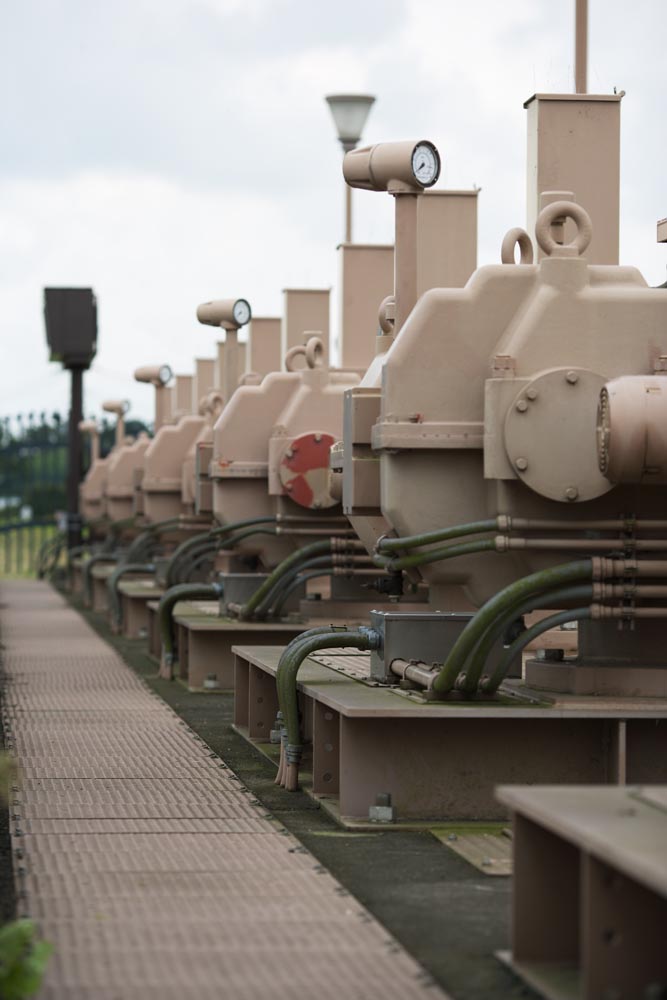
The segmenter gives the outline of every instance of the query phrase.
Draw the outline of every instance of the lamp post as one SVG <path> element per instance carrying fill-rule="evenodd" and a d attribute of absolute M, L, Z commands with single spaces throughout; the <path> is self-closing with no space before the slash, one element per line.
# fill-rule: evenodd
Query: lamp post
<path fill-rule="evenodd" d="M 344 154 L 356 148 L 359 143 L 368 116 L 376 97 L 367 95 L 348 95 L 331 95 L 326 97 Z M 345 188 L 345 242 L 349 244 L 352 240 L 352 190 L 346 183 Z"/>
<path fill-rule="evenodd" d="M 92 288 L 45 288 L 44 293 L 44 314 L 48 346 L 50 350 L 50 360 L 61 362 L 64 368 L 71 372 L 71 387 L 68 441 L 67 505 L 67 544 L 69 548 L 79 545 L 81 540 L 81 519 L 79 511 L 79 485 L 82 475 L 82 443 L 79 426 L 83 418 L 83 372 L 89 368 L 96 353 L 97 343 L 97 304 Z"/>

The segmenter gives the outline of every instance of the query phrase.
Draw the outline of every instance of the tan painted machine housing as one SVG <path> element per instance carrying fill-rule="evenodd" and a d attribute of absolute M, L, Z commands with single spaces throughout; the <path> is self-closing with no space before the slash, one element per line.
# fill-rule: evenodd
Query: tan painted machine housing
<path fill-rule="evenodd" d="M 477 190 L 463 191 L 430 190 L 401 192 L 395 196 L 396 228 L 394 293 L 381 304 L 378 319 L 381 335 L 376 337 L 376 355 L 358 386 L 346 392 L 343 441 L 332 454 L 333 488 L 340 491 L 344 511 L 358 535 L 371 551 L 379 536 L 391 530 L 381 511 L 379 455 L 371 448 L 371 431 L 380 414 L 382 366 L 400 322 L 404 322 L 419 297 L 430 288 L 444 283 L 452 287 L 464 285 L 476 267 L 477 245 Z"/>
<path fill-rule="evenodd" d="M 145 452 L 144 473 L 141 485 L 143 512 L 147 520 L 156 522 L 187 514 L 189 508 L 182 500 L 182 468 L 189 449 L 194 442 L 204 423 L 204 417 L 192 414 L 193 376 L 176 375 L 172 398 L 172 423 L 163 425 Z"/>
<path fill-rule="evenodd" d="M 315 520 L 336 506 L 328 491 L 329 447 L 340 434 L 342 422 L 343 391 L 358 381 L 356 373 L 332 371 L 323 362 L 324 350 L 320 338 L 310 338 L 307 345 L 294 346 L 288 354 L 286 372 L 275 372 L 265 377 L 260 384 L 240 387 L 215 425 L 213 456 L 210 469 L 215 517 L 223 524 L 247 518 L 285 514 L 298 517 L 304 521 Z M 259 555 L 266 567 L 273 566 L 293 550 L 294 542 L 289 538 L 258 537 L 239 546 L 239 551 Z"/>
<path fill-rule="evenodd" d="M 80 432 L 91 434 L 92 441 L 91 458 L 91 465 L 79 489 L 79 500 L 81 513 L 88 520 L 94 520 L 108 516 L 106 491 L 107 477 L 112 460 L 122 449 L 132 443 L 132 439 L 126 440 L 124 418 L 129 406 L 127 400 L 106 400 L 102 405 L 103 411 L 116 415 L 115 436 L 115 443 L 108 455 L 103 458 L 99 457 L 99 433 L 96 424 L 92 421 L 82 421 L 79 425 Z"/>
<path fill-rule="evenodd" d="M 643 387 L 659 385 L 662 400 L 662 378 L 655 375 L 667 356 L 667 298 L 662 289 L 649 288 L 638 271 L 630 267 L 591 265 L 585 255 L 594 230 L 581 206 L 564 202 L 548 205 L 537 220 L 536 239 L 546 257 L 537 265 L 502 265 L 479 268 L 464 289 L 435 289 L 423 295 L 388 353 L 383 366 L 381 415 L 371 432 L 372 447 L 380 454 L 382 512 L 399 537 L 502 514 L 514 517 L 595 519 L 630 511 L 637 517 L 656 517 L 665 509 L 662 489 L 613 484 L 600 468 L 596 430 L 602 390 L 612 394 L 620 376 L 643 376 Z M 485 553 L 422 568 L 434 591 L 446 584 L 461 584 L 476 605 L 518 577 L 563 560 L 563 553 L 520 551 L 501 556 Z M 551 224 L 562 216 L 576 224 L 575 240 L 561 247 L 552 239 Z M 644 467 L 630 482 L 650 482 Z M 614 456 L 613 432 L 607 446 Z"/>
<path fill-rule="evenodd" d="M 134 480 L 135 470 L 142 467 L 146 452 L 152 439 L 143 431 L 132 441 L 115 450 L 109 457 L 106 468 L 105 494 L 106 502 L 106 513 L 111 521 L 123 520 L 132 516 L 134 509 Z"/>
<path fill-rule="evenodd" d="M 113 521 L 123 520 L 130 517 L 135 513 L 137 473 L 143 470 L 145 455 L 152 439 L 145 433 L 140 433 L 136 439 L 115 449 L 108 462 L 105 488 L 107 516 Z M 153 385 L 155 392 L 155 406 L 154 425 L 157 433 L 169 417 L 169 395 L 166 387 L 172 376 L 172 372 L 168 365 L 141 366 L 133 372 L 135 380 Z"/>
<path fill-rule="evenodd" d="M 80 421 L 78 429 L 81 433 L 90 435 L 91 441 L 91 462 L 87 473 L 79 487 L 79 510 L 86 521 L 93 521 L 104 517 L 106 513 L 106 501 L 104 493 L 108 461 L 108 457 L 102 458 L 99 452 L 99 428 L 94 420 L 87 421 Z"/>

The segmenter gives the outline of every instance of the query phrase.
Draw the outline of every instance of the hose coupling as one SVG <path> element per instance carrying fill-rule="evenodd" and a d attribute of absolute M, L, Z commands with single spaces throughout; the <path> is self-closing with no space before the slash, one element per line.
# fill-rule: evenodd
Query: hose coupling
<path fill-rule="evenodd" d="M 635 600 L 637 596 L 637 586 L 634 579 L 629 579 L 617 584 L 598 582 L 594 582 L 592 597 L 595 602 L 602 602 L 612 600 L 618 598 L 628 601 Z"/>
<path fill-rule="evenodd" d="M 636 559 L 628 559 L 601 557 L 592 557 L 592 579 L 596 582 L 611 579 L 617 579 L 621 577 L 634 576 L 637 570 L 637 563 Z"/>
<path fill-rule="evenodd" d="M 283 717 L 283 713 L 279 710 L 276 716 L 273 727 L 270 731 L 270 742 L 273 744 L 280 744 L 285 729 Z"/>
<path fill-rule="evenodd" d="M 623 606 L 613 607 L 596 603 L 590 605 L 591 619 L 594 620 L 621 619 L 632 620 L 636 615 L 636 609 L 631 606 Z"/>
<path fill-rule="evenodd" d="M 367 626 L 362 626 L 357 630 L 365 636 L 368 641 L 370 650 L 380 650 L 382 643 L 382 637 L 379 631 L 374 628 Z"/>
<path fill-rule="evenodd" d="M 512 547 L 510 544 L 510 539 L 505 535 L 499 535 L 494 538 L 494 543 L 496 551 L 501 552 L 509 551 L 511 547 L 514 548 L 525 547 L 525 539 L 514 539 Z M 519 544 L 523 541 L 523 545 Z"/>
<path fill-rule="evenodd" d="M 285 749 L 287 765 L 300 765 L 303 752 L 303 746 L 300 744 L 291 744 L 287 743 Z"/>

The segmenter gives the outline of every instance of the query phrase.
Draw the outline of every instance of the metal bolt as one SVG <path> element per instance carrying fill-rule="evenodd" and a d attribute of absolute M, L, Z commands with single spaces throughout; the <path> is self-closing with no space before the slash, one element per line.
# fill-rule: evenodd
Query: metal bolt
<path fill-rule="evenodd" d="M 565 488 L 564 495 L 567 500 L 572 501 L 576 500 L 579 494 L 577 488 L 573 486 Z"/>
<path fill-rule="evenodd" d="M 528 404 L 525 399 L 520 399 L 516 404 L 516 410 L 523 413 L 527 410 Z"/>
<path fill-rule="evenodd" d="M 577 373 L 573 371 L 569 371 L 566 376 L 566 380 L 569 384 L 573 385 L 577 383 L 579 377 Z"/>
<path fill-rule="evenodd" d="M 286 452 L 286 458 L 290 459 L 292 458 L 294 453 L 293 450 L 294 449 L 289 448 Z"/>
<path fill-rule="evenodd" d="M 515 464 L 517 469 L 521 471 L 525 471 L 528 466 L 527 460 L 523 457 L 518 457 Z"/>
<path fill-rule="evenodd" d="M 538 391 L 534 388 L 530 387 L 526 392 L 526 395 L 529 400 L 534 401 L 538 396 Z"/>
<path fill-rule="evenodd" d="M 293 484 L 292 483 L 288 483 L 285 487 L 286 491 L 290 492 L 293 488 Z"/>
<path fill-rule="evenodd" d="M 322 435 L 318 433 L 314 435 L 314 440 L 316 443 L 320 443 L 322 440 Z"/>

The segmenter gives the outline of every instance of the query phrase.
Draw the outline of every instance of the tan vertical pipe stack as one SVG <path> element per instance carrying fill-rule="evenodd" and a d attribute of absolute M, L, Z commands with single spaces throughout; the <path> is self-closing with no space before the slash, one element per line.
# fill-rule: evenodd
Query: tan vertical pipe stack
<path fill-rule="evenodd" d="M 165 422 L 171 424 L 175 423 L 177 419 L 176 414 L 176 400 L 175 383 L 165 388 L 165 405 L 164 410 L 167 415 Z"/>
<path fill-rule="evenodd" d="M 119 401 L 113 400 L 103 402 L 102 409 L 106 412 L 112 413 L 116 415 L 115 437 L 115 447 L 120 448 L 125 442 L 125 424 L 124 415 L 127 411 L 128 407 L 127 401 Z"/>
<path fill-rule="evenodd" d="M 394 266 L 395 326 L 396 331 L 401 329 L 417 300 L 417 241 L 418 193 L 395 193 L 395 243 Z"/>
<path fill-rule="evenodd" d="M 345 184 L 345 243 L 352 243 L 352 189 L 349 185 Z"/>
<path fill-rule="evenodd" d="M 193 379 L 192 394 L 192 414 L 198 414 L 201 401 L 215 386 L 215 371 L 216 363 L 215 359 L 195 358 L 195 374 Z"/>
<path fill-rule="evenodd" d="M 217 341 L 217 348 L 216 370 L 215 383 L 215 388 L 222 392 L 223 390 L 225 375 L 225 341 Z"/>
<path fill-rule="evenodd" d="M 100 443 L 99 434 L 96 424 L 91 432 L 90 438 L 91 440 L 91 464 L 99 459 L 100 455 Z"/>
<path fill-rule="evenodd" d="M 526 102 L 528 150 L 527 165 L 527 230 L 532 237 L 544 192 L 573 191 L 577 201 L 590 215 L 593 226 L 593 238 L 585 254 L 589 264 L 619 264 L 620 168 L 620 103 L 624 94 L 588 94 L 587 80 L 588 0 L 575 0 L 575 94 L 535 94 Z M 574 222 L 567 221 L 563 240 L 570 243 L 575 233 Z M 544 257 L 544 251 L 538 247 L 538 260 Z"/>
<path fill-rule="evenodd" d="M 171 415 L 171 390 L 165 385 L 155 385 L 155 402 L 154 435 L 158 433 L 159 429 L 165 424 L 169 422 Z"/>
<path fill-rule="evenodd" d="M 340 332 L 339 355 L 342 368 L 368 368 L 376 352 L 379 327 L 378 314 L 379 306 L 386 297 L 393 294 L 394 280 L 393 245 L 380 245 L 345 243 L 339 246 Z"/>
<path fill-rule="evenodd" d="M 281 370 L 281 317 L 253 317 L 249 327 L 247 370 L 262 375 Z"/>
<path fill-rule="evenodd" d="M 284 305 L 281 332 L 281 365 L 288 350 L 304 343 L 304 335 L 306 331 L 316 331 L 320 334 L 325 346 L 325 355 L 324 362 L 328 364 L 330 332 L 330 289 L 283 289 Z"/>
<path fill-rule="evenodd" d="M 420 296 L 429 289 L 439 287 L 463 287 L 477 266 L 477 190 L 430 190 L 417 193 L 394 192 L 396 213 L 394 268 L 395 272 L 395 330 L 400 330 Z"/>
<path fill-rule="evenodd" d="M 588 93 L 587 78 L 588 23 L 588 0 L 576 0 L 575 15 L 575 92 L 583 94 Z"/>
<path fill-rule="evenodd" d="M 154 408 L 154 435 L 156 435 L 162 426 L 170 420 L 172 392 L 167 388 L 167 383 L 172 379 L 172 372 L 169 365 L 154 365 L 152 366 L 143 366 L 135 370 L 134 377 L 137 382 L 151 384 L 154 388 L 155 393 Z"/>
<path fill-rule="evenodd" d="M 90 466 L 100 458 L 100 448 L 99 433 L 97 425 L 94 420 L 84 420 L 79 423 L 78 428 L 82 434 L 87 433 L 90 439 Z"/>
<path fill-rule="evenodd" d="M 226 329 L 225 352 L 225 362 L 224 379 L 222 389 L 225 402 L 229 401 L 238 385 L 239 372 L 240 348 L 237 329 Z"/>
<path fill-rule="evenodd" d="M 190 415 L 191 411 L 192 391 L 193 376 L 189 375 L 176 375 L 172 399 L 172 417 L 176 423 L 184 416 Z"/>
<path fill-rule="evenodd" d="M 245 365 L 245 345 L 239 344 L 238 329 L 251 321 L 251 311 L 249 303 L 244 299 L 223 299 L 202 303 L 197 309 L 197 318 L 200 323 L 224 329 L 226 334 L 224 345 L 224 362 L 220 371 L 222 358 L 219 344 L 218 349 L 218 387 L 222 392 L 224 400 L 227 404 L 238 385 L 240 375 Z"/>

